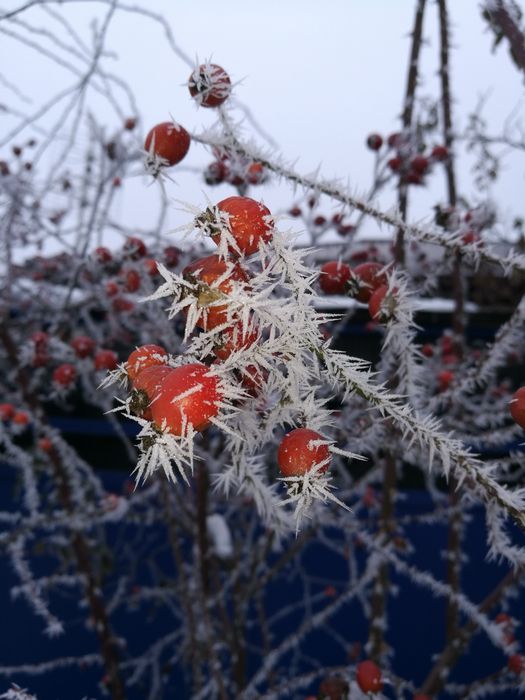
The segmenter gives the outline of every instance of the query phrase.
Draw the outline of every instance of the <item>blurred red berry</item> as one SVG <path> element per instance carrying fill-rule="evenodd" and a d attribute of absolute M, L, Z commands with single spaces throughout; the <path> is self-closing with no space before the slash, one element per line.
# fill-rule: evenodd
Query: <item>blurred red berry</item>
<path fill-rule="evenodd" d="M 68 363 L 65 363 L 55 368 L 52 376 L 53 382 L 62 386 L 68 386 L 74 382 L 77 374 L 76 369 L 74 366 Z"/>
<path fill-rule="evenodd" d="M 454 373 L 448 370 L 444 370 L 439 373 L 437 377 L 438 381 L 438 387 L 440 391 L 444 391 L 449 388 L 454 379 Z"/>
<path fill-rule="evenodd" d="M 123 246 L 123 253 L 128 257 L 134 260 L 137 260 L 147 255 L 147 249 L 145 244 L 140 238 L 136 237 L 128 237 Z"/>
<path fill-rule="evenodd" d="M 449 153 L 447 147 L 442 145 L 437 145 L 433 147 L 431 152 L 431 156 L 434 160 L 439 161 L 445 161 L 448 157 Z"/>
<path fill-rule="evenodd" d="M 10 420 L 14 417 L 15 413 L 15 409 L 13 405 L 9 403 L 0 403 L 0 420 L 6 422 Z"/>
<path fill-rule="evenodd" d="M 181 252 L 177 247 L 173 246 L 169 246 L 163 249 L 164 264 L 169 268 L 176 267 L 179 261 L 180 256 Z"/>
<path fill-rule="evenodd" d="M 219 184 L 225 181 L 228 176 L 229 172 L 227 165 L 222 161 L 214 161 L 208 165 L 204 172 L 204 179 L 207 184 L 211 186 Z"/>
<path fill-rule="evenodd" d="M 381 671 L 379 667 L 371 660 L 366 660 L 358 664 L 356 672 L 356 681 L 362 691 L 367 693 L 372 692 L 374 693 L 382 690 L 383 686 Z"/>
<path fill-rule="evenodd" d="M 132 293 L 137 291 L 140 287 L 141 283 L 140 274 L 135 270 L 131 269 L 125 271 L 124 275 L 125 279 L 125 288 L 128 292 Z"/>
<path fill-rule="evenodd" d="M 381 147 L 383 143 L 383 139 L 378 133 L 372 133 L 367 138 L 367 145 L 371 150 L 378 151 Z"/>
<path fill-rule="evenodd" d="M 411 166 L 412 170 L 421 175 L 425 173 L 428 169 L 429 165 L 429 161 L 424 155 L 418 154 L 413 158 L 411 162 Z"/>
<path fill-rule="evenodd" d="M 87 336 L 83 335 L 81 336 L 77 336 L 71 340 L 71 346 L 75 352 L 76 356 L 80 358 L 85 358 L 93 354 L 96 346 L 96 342 L 91 338 Z"/>
<path fill-rule="evenodd" d="M 14 424 L 21 425 L 21 426 L 28 425 L 30 421 L 30 419 L 28 413 L 24 411 L 17 411 L 13 416 L 12 420 Z"/>
<path fill-rule="evenodd" d="M 508 669 L 513 673 L 517 675 L 521 675 L 525 668 L 525 659 L 522 655 L 518 654 L 514 654 L 509 657 L 508 662 Z"/>
<path fill-rule="evenodd" d="M 103 264 L 108 263 L 112 261 L 112 255 L 109 249 L 101 246 L 96 248 L 94 252 L 94 257 L 98 262 Z"/>
<path fill-rule="evenodd" d="M 387 161 L 387 164 L 390 169 L 394 172 L 398 172 L 401 168 L 402 164 L 402 161 L 400 157 L 396 156 Z"/>
<path fill-rule="evenodd" d="M 112 370 L 116 368 L 118 363 L 118 359 L 116 353 L 111 350 L 101 349 L 96 354 L 94 360 L 95 370 Z"/>
<path fill-rule="evenodd" d="M 514 421 L 523 428 L 525 428 L 525 387 L 520 387 L 513 395 L 509 407 L 510 413 Z"/>
<path fill-rule="evenodd" d="M 320 287 L 325 294 L 344 294 L 347 290 L 347 284 L 352 275 L 350 267 L 346 264 L 339 261 L 330 261 L 322 265 L 320 272 L 319 281 Z"/>

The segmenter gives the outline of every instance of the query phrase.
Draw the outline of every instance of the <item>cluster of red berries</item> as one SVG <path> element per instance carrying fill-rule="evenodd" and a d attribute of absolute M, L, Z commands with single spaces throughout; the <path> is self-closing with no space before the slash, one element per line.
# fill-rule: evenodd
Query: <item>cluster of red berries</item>
<path fill-rule="evenodd" d="M 491 226 L 494 220 L 494 212 L 484 207 L 472 208 L 462 213 L 458 208 L 438 205 L 434 208 L 435 212 L 434 219 L 436 224 L 449 231 L 458 231 L 461 235 L 462 241 L 466 244 L 471 244 L 476 243 L 483 244 L 481 234 L 484 229 Z"/>
<path fill-rule="evenodd" d="M 77 359 L 91 358 L 95 370 L 113 370 L 117 365 L 117 355 L 111 350 L 101 348 L 97 349 L 96 341 L 86 335 L 79 335 L 70 340 L 70 345 Z M 30 336 L 33 348 L 32 366 L 37 367 L 45 367 L 52 361 L 49 344 L 50 339 L 48 334 L 43 331 L 37 331 Z M 52 373 L 52 380 L 55 386 L 66 387 L 73 385 L 77 377 L 77 370 L 74 364 L 67 362 L 56 366 Z"/>
<path fill-rule="evenodd" d="M 121 294 L 126 293 L 135 293 L 144 287 L 145 280 L 152 279 L 158 276 L 158 268 L 157 263 L 153 258 L 149 257 L 147 247 L 143 240 L 137 237 L 127 237 L 120 254 L 112 253 L 107 247 L 97 247 L 93 253 L 93 259 L 97 266 L 96 273 L 103 277 L 109 276 L 104 285 L 105 295 L 112 300 L 112 306 L 114 310 L 119 312 L 132 310 L 135 305 L 131 300 Z M 161 262 L 168 268 L 176 267 L 180 258 L 181 252 L 176 246 L 167 246 L 163 251 Z"/>
<path fill-rule="evenodd" d="M 394 315 L 396 302 L 395 297 L 395 290 L 388 291 L 388 276 L 382 263 L 366 262 L 352 268 L 347 264 L 340 261 L 330 261 L 323 264 L 320 271 L 319 286 L 324 293 L 330 295 L 338 294 L 353 297 L 358 301 L 368 305 L 371 318 L 380 322 L 385 322 Z"/>
<path fill-rule="evenodd" d="M 260 331 L 254 322 L 247 329 L 239 320 L 227 325 L 228 317 L 227 297 L 237 285 L 248 288 L 250 273 L 238 258 L 253 254 L 258 249 L 260 241 L 268 242 L 272 235 L 271 213 L 263 204 L 246 197 L 230 197 L 218 203 L 214 210 L 208 210 L 195 220 L 197 225 L 206 230 L 213 242 L 220 243 L 222 227 L 227 226 L 229 237 L 228 256 L 211 255 L 194 261 L 184 268 L 182 275 L 192 286 L 198 302 L 199 311 L 196 321 L 197 328 L 206 332 L 227 324 L 213 350 L 217 362 L 224 361 L 234 352 L 252 345 L 260 339 Z M 186 434 L 190 425 L 195 432 L 203 430 L 209 425 L 210 419 L 217 415 L 223 395 L 218 377 L 204 363 L 193 363 L 174 368 L 167 364 L 168 356 L 166 350 L 158 346 L 141 346 L 128 358 L 126 369 L 133 388 L 132 409 L 144 418 L 153 421 L 158 428 L 179 436 Z M 260 374 L 254 366 L 245 377 L 248 392 L 254 391 L 261 380 Z M 216 304 L 221 299 L 225 299 L 225 304 Z"/>
<path fill-rule="evenodd" d="M 194 320 L 197 330 L 207 332 L 224 326 L 213 349 L 214 364 L 224 361 L 233 353 L 259 342 L 262 334 L 255 321 L 246 327 L 240 320 L 230 319 L 228 312 L 228 297 L 236 287 L 249 290 L 250 270 L 243 260 L 257 251 L 261 242 L 268 243 L 272 237 L 271 213 L 263 204 L 247 197 L 228 197 L 196 218 L 196 224 L 207 232 L 213 241 L 220 245 L 225 226 L 227 231 L 228 252 L 225 258 L 215 254 L 194 261 L 184 268 L 182 276 L 191 285 L 184 293 L 196 295 L 198 312 Z M 168 432 L 177 436 L 186 436 L 190 427 L 195 431 L 203 431 L 218 413 L 223 394 L 219 377 L 205 364 L 200 362 L 174 367 L 170 365 L 168 352 L 159 345 L 144 345 L 133 351 L 125 364 L 125 369 L 132 388 L 129 407 L 134 414 L 154 423 L 155 429 Z M 305 428 L 298 428 L 289 432 L 280 443 L 277 460 L 284 477 L 303 476 L 316 467 L 319 475 L 327 471 L 330 460 L 330 451 L 326 439 L 318 432 Z M 256 396 L 265 379 L 265 373 L 255 366 L 249 365 L 238 378 L 247 395 Z"/>
<path fill-rule="evenodd" d="M 516 644 L 516 638 L 514 634 L 514 630 L 515 622 L 513 618 L 506 613 L 500 613 L 495 617 L 495 622 L 502 627 L 505 645 L 509 647 Z M 510 672 L 520 677 L 525 671 L 525 658 L 522 654 L 516 653 L 508 655 L 507 667 Z"/>
<path fill-rule="evenodd" d="M 424 177 L 430 170 L 433 163 L 446 161 L 449 155 L 448 150 L 445 145 L 435 145 L 428 154 L 418 151 L 407 134 L 397 132 L 389 135 L 386 140 L 387 147 L 396 152 L 386 163 L 391 171 L 399 175 L 401 182 L 405 184 L 421 185 L 424 181 Z M 370 149 L 377 152 L 382 148 L 384 141 L 382 136 L 376 133 L 372 133 L 367 138 L 367 144 Z"/>
<path fill-rule="evenodd" d="M 357 666 L 355 679 L 362 692 L 367 693 L 375 693 L 380 692 L 383 688 L 383 682 L 381 670 L 377 664 L 370 660 L 361 661 Z M 317 696 L 310 696 L 305 700 L 345 700 L 348 698 L 350 689 L 349 684 L 345 679 L 338 676 L 329 676 L 321 681 Z"/>
<path fill-rule="evenodd" d="M 191 138 L 187 130 L 175 121 L 158 123 L 149 132 L 146 137 L 144 147 L 147 154 L 146 161 L 146 168 L 156 177 L 163 168 L 174 166 L 183 160 L 189 150 Z M 188 88 L 191 95 L 200 106 L 209 108 L 221 106 L 231 93 L 231 81 L 226 71 L 216 64 L 206 63 L 198 66 L 191 74 L 188 83 Z"/>
<path fill-rule="evenodd" d="M 5 423 L 11 422 L 16 425 L 23 426 L 28 425 L 30 421 L 29 414 L 25 411 L 16 409 L 14 405 L 10 403 L 0 403 L 0 420 Z"/>
<path fill-rule="evenodd" d="M 207 184 L 211 186 L 220 184 L 226 182 L 238 188 L 262 184 L 268 180 L 268 175 L 262 163 L 246 158 L 230 151 L 225 148 L 213 148 L 215 159 L 206 168 L 204 172 L 204 179 Z"/>
<path fill-rule="evenodd" d="M 323 233 L 329 230 L 333 230 L 341 236 L 347 236 L 352 234 L 355 230 L 355 226 L 346 221 L 343 213 L 336 213 L 329 217 L 322 214 L 313 215 L 311 211 L 317 204 L 317 197 L 310 197 L 307 201 L 308 210 L 304 211 L 297 203 L 288 211 L 289 215 L 295 218 L 301 218 L 308 223 L 310 221 L 317 233 Z"/>
<path fill-rule="evenodd" d="M 11 174 L 11 168 L 17 171 L 23 169 L 27 171 L 32 170 L 33 165 L 31 161 L 26 161 L 22 163 L 22 156 L 25 148 L 33 148 L 37 145 L 37 141 L 31 137 L 24 146 L 16 145 L 12 146 L 12 151 L 14 158 L 14 162 L 10 165 L 8 161 L 4 160 L 0 160 L 0 176 L 7 176 Z"/>

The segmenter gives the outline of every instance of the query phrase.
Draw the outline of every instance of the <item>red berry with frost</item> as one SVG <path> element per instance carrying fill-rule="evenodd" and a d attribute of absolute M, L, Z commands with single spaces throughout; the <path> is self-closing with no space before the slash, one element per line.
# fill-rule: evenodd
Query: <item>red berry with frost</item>
<path fill-rule="evenodd" d="M 132 293 L 137 291 L 140 287 L 141 281 L 139 273 L 135 270 L 132 269 L 125 271 L 124 276 L 125 281 L 124 284 L 126 291 Z"/>
<path fill-rule="evenodd" d="M 136 348 L 129 356 L 125 366 L 130 381 L 134 382 L 137 377 L 142 371 L 148 367 L 158 365 L 164 365 L 168 359 L 168 354 L 165 349 L 161 346 L 153 344 L 148 344 Z"/>
<path fill-rule="evenodd" d="M 418 154 L 413 158 L 411 162 L 411 166 L 412 170 L 421 175 L 425 174 L 428 169 L 429 165 L 429 161 L 425 156 Z"/>
<path fill-rule="evenodd" d="M 24 426 L 29 424 L 30 420 L 29 415 L 27 412 L 23 411 L 16 411 L 12 419 L 13 424 Z"/>
<path fill-rule="evenodd" d="M 229 76 L 225 70 L 220 66 L 212 63 L 208 63 L 199 65 L 191 74 L 188 83 L 188 88 L 191 96 L 195 98 L 199 105 L 208 108 L 217 107 L 224 103 L 231 93 L 231 81 Z"/>
<path fill-rule="evenodd" d="M 367 145 L 371 150 L 378 151 L 381 147 L 383 143 L 383 139 L 378 133 L 372 133 L 367 138 Z"/>
<path fill-rule="evenodd" d="M 380 668 L 372 660 L 366 660 L 358 664 L 356 672 L 356 681 L 362 691 L 367 693 L 370 692 L 378 692 L 382 690 L 383 686 L 382 676 Z"/>
<path fill-rule="evenodd" d="M 368 303 L 372 295 L 376 289 L 384 285 L 388 284 L 388 278 L 386 272 L 383 271 L 384 266 L 382 264 L 373 262 L 368 262 L 357 266 L 353 270 L 353 275 L 357 282 L 358 293 L 354 296 L 357 300 L 363 303 Z"/>
<path fill-rule="evenodd" d="M 148 275 L 148 276 L 153 277 L 157 275 L 158 273 L 158 268 L 157 263 L 154 259 L 150 258 L 148 258 L 144 260 L 144 264 L 145 270 Z"/>
<path fill-rule="evenodd" d="M 98 263 L 105 264 L 111 262 L 113 258 L 111 253 L 109 249 L 105 247 L 101 246 L 94 249 L 94 256 Z"/>
<path fill-rule="evenodd" d="M 32 334 L 31 339 L 35 346 L 36 352 L 43 352 L 46 348 L 48 344 L 49 338 L 48 334 L 42 331 L 38 331 Z"/>
<path fill-rule="evenodd" d="M 249 279 L 247 272 L 238 262 L 221 258 L 217 255 L 212 255 L 195 261 L 183 269 L 183 278 L 196 287 L 195 292 L 197 296 L 198 304 L 203 310 L 198 316 L 197 325 L 205 330 L 210 330 L 228 321 L 228 304 L 216 304 L 221 298 L 225 298 L 237 287 L 245 287 Z"/>
<path fill-rule="evenodd" d="M 389 147 L 393 148 L 397 148 L 400 146 L 403 139 L 402 135 L 400 132 L 396 132 L 391 134 L 387 137 L 387 143 Z"/>
<path fill-rule="evenodd" d="M 96 342 L 91 338 L 87 336 L 83 335 L 82 336 L 78 336 L 72 339 L 70 344 L 74 351 L 77 357 L 81 358 L 85 358 L 93 354 L 96 346 Z"/>
<path fill-rule="evenodd" d="M 206 183 L 211 186 L 220 184 L 226 180 L 228 176 L 229 172 L 227 165 L 222 161 L 214 161 L 208 165 L 204 172 L 204 179 Z"/>
<path fill-rule="evenodd" d="M 396 156 L 387 161 L 388 166 L 393 172 L 397 172 L 401 169 L 402 165 L 402 160 L 400 157 Z"/>
<path fill-rule="evenodd" d="M 372 319 L 382 322 L 388 319 L 388 313 L 384 306 L 385 297 L 388 295 L 388 285 L 383 285 L 376 289 L 371 296 L 368 303 L 369 312 Z"/>
<path fill-rule="evenodd" d="M 440 391 L 444 391 L 449 388 L 454 379 L 454 373 L 448 370 L 444 370 L 439 373 L 437 377 L 438 381 L 438 387 Z"/>
<path fill-rule="evenodd" d="M 147 249 L 145 244 L 140 238 L 136 237 L 128 237 L 123 246 L 123 252 L 125 256 L 130 258 L 133 260 L 138 260 L 143 257 L 147 256 Z"/>
<path fill-rule="evenodd" d="M 517 675 L 521 675 L 525 669 L 525 659 L 522 655 L 518 654 L 514 654 L 509 657 L 508 662 L 508 670 Z"/>
<path fill-rule="evenodd" d="M 145 141 L 144 148 L 147 153 L 147 165 L 152 167 L 154 172 L 158 172 L 158 166 L 173 166 L 183 160 L 189 150 L 191 138 L 188 132 L 180 125 L 174 122 L 163 122 L 153 127 L 148 134 Z"/>
<path fill-rule="evenodd" d="M 118 284 L 114 281 L 108 281 L 105 285 L 105 291 L 107 295 L 107 296 L 111 297 L 116 296 L 119 292 L 119 288 Z"/>
<path fill-rule="evenodd" d="M 441 145 L 437 145 L 433 147 L 431 153 L 431 157 L 435 160 L 441 162 L 447 160 L 449 154 L 446 146 Z"/>
<path fill-rule="evenodd" d="M 73 365 L 68 363 L 64 363 L 55 368 L 53 372 L 52 378 L 54 383 L 58 384 L 65 387 L 71 385 L 76 379 L 77 374 L 76 369 Z"/>
<path fill-rule="evenodd" d="M 95 370 L 112 370 L 116 369 L 118 363 L 118 359 L 116 353 L 111 350 L 101 349 L 96 354 L 94 360 Z"/>
<path fill-rule="evenodd" d="M 258 162 L 252 162 L 248 167 L 246 173 L 246 179 L 249 184 L 255 185 L 263 183 L 266 179 L 266 174 L 264 168 L 262 164 Z"/>
<path fill-rule="evenodd" d="M 49 453 L 53 451 L 53 444 L 51 440 L 47 437 L 43 437 L 38 440 L 38 448 L 42 451 L 49 454 Z"/>
<path fill-rule="evenodd" d="M 15 409 L 13 405 L 9 403 L 0 403 L 0 420 L 6 422 L 10 420 L 14 417 L 15 413 Z"/>
<path fill-rule="evenodd" d="M 177 247 L 173 246 L 169 246 L 163 249 L 163 261 L 166 267 L 172 268 L 177 266 L 180 257 L 181 251 Z"/>
<path fill-rule="evenodd" d="M 247 197 L 233 196 L 220 201 L 217 205 L 218 210 L 226 222 L 226 227 L 235 241 L 236 246 L 243 255 L 251 255 L 258 250 L 260 241 L 269 242 L 272 237 L 272 229 L 271 214 L 268 208 L 260 202 Z M 220 231 L 212 231 L 211 237 L 218 245 L 220 241 Z M 237 255 L 238 251 L 232 245 L 229 252 L 233 255 Z"/>
<path fill-rule="evenodd" d="M 233 353 L 250 347 L 258 342 L 260 335 L 258 328 L 252 323 L 245 328 L 243 324 L 239 321 L 221 333 L 220 337 L 213 349 L 215 356 L 219 359 L 224 361 Z"/>
<path fill-rule="evenodd" d="M 286 434 L 280 444 L 278 451 L 277 459 L 280 470 L 284 477 L 304 476 L 318 465 L 323 464 L 317 473 L 322 474 L 328 470 L 330 458 L 330 451 L 325 439 L 319 432 L 306 428 L 297 428 Z"/>
<path fill-rule="evenodd" d="M 134 309 L 134 303 L 128 299 L 122 297 L 118 297 L 113 300 L 112 305 L 113 310 L 117 312 L 128 312 Z"/>
<path fill-rule="evenodd" d="M 319 281 L 320 287 L 325 294 L 344 294 L 347 290 L 347 285 L 352 275 L 350 267 L 346 264 L 339 261 L 330 261 L 322 265 L 320 272 Z"/>
<path fill-rule="evenodd" d="M 203 431 L 220 411 L 219 405 L 223 397 L 219 378 L 211 373 L 208 367 L 200 363 L 192 363 L 175 369 L 164 379 L 158 392 L 153 398 L 151 409 L 152 417 L 157 426 L 173 434 L 181 436 L 186 433 L 190 425 L 197 431 Z"/>
<path fill-rule="evenodd" d="M 510 413 L 514 421 L 523 428 L 525 428 L 525 387 L 520 387 L 513 395 L 509 407 Z"/>

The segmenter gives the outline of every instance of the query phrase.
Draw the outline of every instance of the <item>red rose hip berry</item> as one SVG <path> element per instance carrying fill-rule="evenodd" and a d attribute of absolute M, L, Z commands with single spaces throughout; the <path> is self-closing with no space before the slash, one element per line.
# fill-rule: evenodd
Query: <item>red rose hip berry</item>
<path fill-rule="evenodd" d="M 220 201 L 217 205 L 220 215 L 226 222 L 225 227 L 236 243 L 229 247 L 231 255 L 245 254 L 250 255 L 258 251 L 260 241 L 269 242 L 272 237 L 271 213 L 267 207 L 261 203 L 248 197 L 233 196 Z M 211 238 L 219 245 L 221 233 L 212 223 Z"/>
<path fill-rule="evenodd" d="M 346 264 L 339 261 L 331 261 L 322 265 L 320 272 L 319 283 L 320 287 L 325 294 L 344 294 L 347 290 L 347 284 L 352 275 L 350 267 Z"/>
<path fill-rule="evenodd" d="M 147 344 L 139 347 L 130 354 L 125 366 L 129 379 L 134 382 L 139 374 L 148 367 L 165 364 L 168 358 L 168 354 L 164 348 L 158 345 L 152 344 Z"/>
<path fill-rule="evenodd" d="M 190 76 L 188 83 L 188 88 L 191 95 L 197 101 L 200 106 L 208 108 L 217 107 L 224 103 L 231 93 L 231 81 L 229 76 L 225 70 L 220 66 L 212 63 L 205 63 L 197 67 Z"/>
<path fill-rule="evenodd" d="M 515 422 L 523 428 L 525 428 L 525 387 L 521 387 L 514 393 L 511 401 L 509 405 L 510 414 Z"/>
<path fill-rule="evenodd" d="M 77 374 L 76 369 L 73 365 L 68 363 L 65 363 L 58 366 L 53 372 L 52 378 L 54 383 L 65 387 L 71 385 L 76 379 Z"/>
<path fill-rule="evenodd" d="M 85 358 L 93 354 L 95 349 L 96 345 L 95 341 L 91 338 L 87 336 L 77 336 L 71 340 L 71 346 L 75 353 L 78 358 Z"/>
<path fill-rule="evenodd" d="M 94 360 L 95 370 L 113 370 L 117 367 L 118 359 L 116 353 L 111 350 L 101 349 L 96 354 Z"/>
<path fill-rule="evenodd" d="M 362 303 L 368 303 L 372 295 L 376 289 L 384 285 L 388 284 L 388 278 L 386 272 L 382 271 L 384 266 L 379 263 L 368 262 L 357 266 L 353 270 L 353 275 L 357 282 L 358 291 L 355 298 Z"/>
<path fill-rule="evenodd" d="M 367 145 L 369 149 L 376 151 L 380 149 L 383 143 L 383 139 L 380 135 L 376 133 L 371 133 L 367 138 Z"/>
<path fill-rule="evenodd" d="M 282 440 L 278 450 L 277 459 L 281 473 L 286 477 L 293 477 L 305 475 L 318 465 L 323 464 L 318 473 L 323 473 L 327 471 L 330 459 L 330 451 L 325 439 L 319 432 L 306 428 L 300 428 L 290 431 Z"/>
<path fill-rule="evenodd" d="M 382 677 L 380 668 L 372 660 L 366 660 L 358 664 L 356 674 L 356 681 L 362 691 L 367 693 L 381 691 L 383 687 Z"/>
<path fill-rule="evenodd" d="M 170 433 L 180 436 L 186 434 L 190 425 L 196 431 L 201 431 L 208 427 L 210 420 L 218 414 L 222 397 L 219 378 L 211 373 L 209 368 L 205 365 L 200 363 L 192 363 L 174 369 L 163 381 L 157 394 L 152 397 L 151 411 L 153 420 L 159 427 Z"/>
<path fill-rule="evenodd" d="M 154 174 L 158 173 L 160 167 L 165 166 L 173 166 L 183 160 L 189 150 L 190 144 L 190 135 L 182 126 L 174 122 L 163 122 L 153 127 L 148 134 L 145 141 L 144 147 L 147 154 L 147 165 L 152 168 Z"/>

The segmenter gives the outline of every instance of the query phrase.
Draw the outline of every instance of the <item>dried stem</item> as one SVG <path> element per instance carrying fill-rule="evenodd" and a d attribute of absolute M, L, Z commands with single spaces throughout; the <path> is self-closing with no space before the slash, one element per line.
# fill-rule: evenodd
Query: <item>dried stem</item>
<path fill-rule="evenodd" d="M 125 693 L 119 667 L 118 644 L 111 626 L 97 578 L 92 567 L 92 560 L 90 548 L 86 540 L 79 531 L 73 531 L 71 537 L 72 547 L 78 571 L 82 574 L 86 583 L 86 593 L 94 626 L 99 640 L 107 674 L 111 693 L 113 700 L 125 700 Z M 0 330 L 0 338 L 11 362 L 17 373 L 17 378 L 24 400 L 32 409 L 41 421 L 45 424 L 44 412 L 38 401 L 37 397 L 30 391 L 28 378 L 24 369 L 20 366 L 16 347 L 5 324 Z M 76 512 L 66 468 L 56 450 L 51 450 L 50 457 L 53 466 L 59 494 L 64 510 L 72 517 Z"/>
<path fill-rule="evenodd" d="M 417 4 L 413 30 L 406 89 L 402 119 L 403 130 L 407 131 L 411 128 L 414 108 L 415 96 L 418 80 L 419 57 L 422 44 L 423 23 L 426 0 L 418 0 Z M 395 240 L 394 254 L 397 264 L 403 265 L 405 260 L 404 239 L 404 229 L 399 228 Z M 398 192 L 398 205 L 400 218 L 406 222 L 408 195 L 406 184 L 400 181 Z"/>

